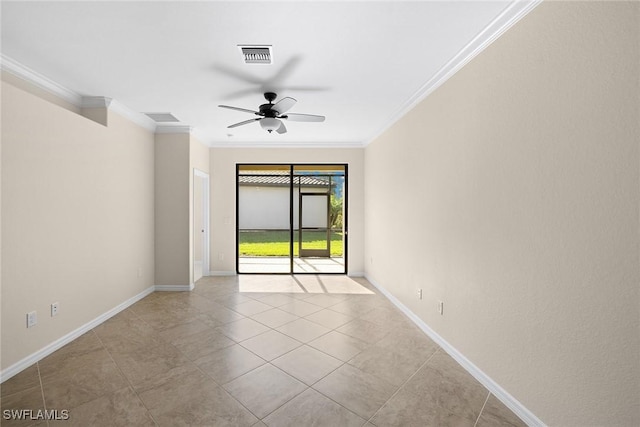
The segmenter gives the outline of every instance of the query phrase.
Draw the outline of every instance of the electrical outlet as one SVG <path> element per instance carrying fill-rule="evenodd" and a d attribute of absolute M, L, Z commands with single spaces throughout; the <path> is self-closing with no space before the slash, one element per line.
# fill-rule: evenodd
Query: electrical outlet
<path fill-rule="evenodd" d="M 438 313 L 441 315 L 443 315 L 443 308 L 444 310 L 443 305 L 444 305 L 443 301 L 438 301 Z"/>
<path fill-rule="evenodd" d="M 30 328 L 36 325 L 37 323 L 37 313 L 36 311 L 32 311 L 32 312 L 27 313 L 26 318 L 27 316 L 27 328 Z"/>
<path fill-rule="evenodd" d="M 51 315 L 52 317 L 57 315 L 59 310 L 59 303 L 57 302 L 51 304 Z"/>
<path fill-rule="evenodd" d="M 417 291 L 418 299 L 422 300 L 422 289 L 418 289 Z"/>

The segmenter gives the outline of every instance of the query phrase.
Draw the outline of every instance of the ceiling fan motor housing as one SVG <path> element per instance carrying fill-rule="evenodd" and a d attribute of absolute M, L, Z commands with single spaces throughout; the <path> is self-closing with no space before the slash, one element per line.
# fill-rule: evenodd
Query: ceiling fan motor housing
<path fill-rule="evenodd" d="M 270 103 L 276 99 L 277 95 L 276 93 L 272 92 L 265 92 L 264 95 L 265 99 Z"/>
<path fill-rule="evenodd" d="M 270 104 L 264 104 L 260 105 L 259 110 L 259 115 L 261 115 L 265 117 L 270 117 L 274 118 L 278 116 L 279 112 L 275 110 L 272 108 L 274 104 L 268 103 Z"/>
<path fill-rule="evenodd" d="M 265 92 L 264 95 L 265 98 L 268 102 L 268 104 L 263 104 L 259 106 L 260 115 L 263 115 L 265 117 L 274 118 L 278 116 L 279 112 L 271 108 L 275 105 L 272 102 L 277 98 L 277 94 L 273 92 Z"/>

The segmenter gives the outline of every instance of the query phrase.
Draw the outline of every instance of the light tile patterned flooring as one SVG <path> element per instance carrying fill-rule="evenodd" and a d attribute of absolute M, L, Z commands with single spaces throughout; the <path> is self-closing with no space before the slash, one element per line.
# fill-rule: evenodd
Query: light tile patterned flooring
<path fill-rule="evenodd" d="M 0 406 L 5 409 L 69 410 L 69 421 L 2 421 L 2 426 L 255 426 L 521 426 L 525 425 L 365 280 L 343 276 L 236 276 L 201 278 L 193 292 L 155 292 L 2 384 Z"/>

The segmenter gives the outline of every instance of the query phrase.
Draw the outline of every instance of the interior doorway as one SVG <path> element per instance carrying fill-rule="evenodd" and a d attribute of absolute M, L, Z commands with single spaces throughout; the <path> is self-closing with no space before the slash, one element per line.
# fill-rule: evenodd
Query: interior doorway
<path fill-rule="evenodd" d="M 348 168 L 346 164 L 238 164 L 236 182 L 237 249 L 236 254 L 236 269 L 237 273 L 330 274 L 345 274 L 347 270 L 347 192 Z"/>
<path fill-rule="evenodd" d="M 209 174 L 194 168 L 193 181 L 192 208 L 193 221 L 192 238 L 193 245 L 192 250 L 192 261 L 193 283 L 205 276 L 209 275 Z"/>

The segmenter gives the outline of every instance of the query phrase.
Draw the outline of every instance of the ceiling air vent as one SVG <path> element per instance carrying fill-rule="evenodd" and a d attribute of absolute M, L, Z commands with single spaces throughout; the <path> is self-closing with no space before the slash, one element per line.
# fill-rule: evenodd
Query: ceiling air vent
<path fill-rule="evenodd" d="M 271 46 L 264 45 L 262 46 L 253 46 L 239 45 L 238 47 L 240 48 L 244 58 L 244 62 L 248 64 L 272 64 L 272 59 Z"/>
<path fill-rule="evenodd" d="M 153 120 L 158 123 L 177 122 L 181 122 L 177 118 L 170 113 L 143 113 Z"/>

